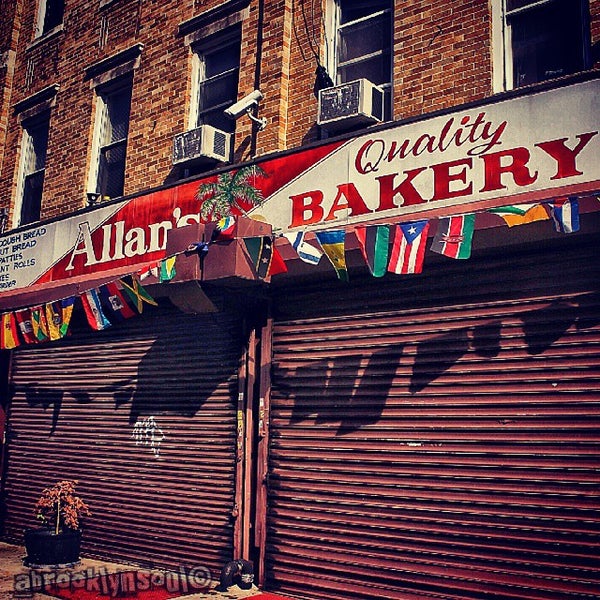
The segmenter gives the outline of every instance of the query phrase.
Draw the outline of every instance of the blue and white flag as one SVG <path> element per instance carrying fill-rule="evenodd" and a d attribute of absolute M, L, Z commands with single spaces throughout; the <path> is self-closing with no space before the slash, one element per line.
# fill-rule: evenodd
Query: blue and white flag
<path fill-rule="evenodd" d="M 110 322 L 106 317 L 103 311 L 100 300 L 98 290 L 92 289 L 82 294 L 80 297 L 89 325 L 95 330 L 102 330 L 111 326 Z"/>
<path fill-rule="evenodd" d="M 579 206 L 577 197 L 563 198 L 557 199 L 549 203 L 551 211 L 551 215 L 554 225 L 556 231 L 563 233 L 571 233 L 576 232 L 580 229 L 579 214 Z"/>
<path fill-rule="evenodd" d="M 288 240 L 298 255 L 300 259 L 309 264 L 316 265 L 319 263 L 323 253 L 317 248 L 305 241 L 305 232 L 296 232 L 294 233 L 287 233 L 283 234 Z"/>

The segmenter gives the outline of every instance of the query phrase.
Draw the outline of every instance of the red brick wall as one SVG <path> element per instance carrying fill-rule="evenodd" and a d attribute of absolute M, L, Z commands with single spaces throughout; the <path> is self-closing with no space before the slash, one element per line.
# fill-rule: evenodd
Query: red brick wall
<path fill-rule="evenodd" d="M 8 130 L 12 88 L 14 79 L 16 51 L 20 30 L 20 13 L 22 8 L 20 0 L 0 0 L 0 46 L 0 179 L 1 181 L 4 164 L 4 157 L 6 150 L 6 138 Z"/>
<path fill-rule="evenodd" d="M 485 97 L 491 93 L 490 13 L 487 2 L 476 0 L 456 0 L 452 3 L 441 0 L 420 0 L 402 4 L 397 10 L 395 24 L 394 97 L 394 118 L 402 118 L 446 108 L 458 104 Z"/>
<path fill-rule="evenodd" d="M 21 128 L 11 106 L 52 84 L 60 84 L 56 106 L 52 113 L 42 217 L 49 218 L 84 207 L 94 113 L 94 93 L 84 75 L 84 68 L 140 42 L 144 46 L 139 67 L 135 71 L 125 193 L 129 194 L 161 185 L 172 178 L 171 152 L 173 136 L 185 130 L 190 101 L 190 51 L 177 31 L 180 24 L 223 3 L 218 0 L 115 0 L 100 8 L 100 0 L 68 0 L 63 32 L 32 44 L 38 0 L 0 0 L 2 14 L 16 17 L 17 30 L 7 29 L 5 18 L 0 27 L 0 55 L 9 50 L 17 51 L 13 86 L 7 69 L 0 70 L 0 111 L 0 206 L 14 205 Z M 249 0 L 249 18 L 243 22 L 239 97 L 247 95 L 258 85 L 265 96 L 259 107 L 259 116 L 267 118 L 268 127 L 258 133 L 246 117 L 238 119 L 235 139 L 236 161 L 316 141 L 321 133 L 316 125 L 317 101 L 313 94 L 316 62 L 311 44 L 318 43 L 324 60 L 321 2 L 305 2 L 308 31 L 301 10 L 301 0 Z M 489 3 L 481 0 L 415 0 L 409 3 L 397 0 L 394 29 L 394 119 L 402 119 L 492 95 L 491 61 L 492 57 Z M 592 34 L 596 55 L 600 54 L 600 0 L 591 0 Z M 257 35 L 257 26 L 263 22 L 262 36 Z"/>
<path fill-rule="evenodd" d="M 320 61 L 325 62 L 323 16 L 319 2 L 314 2 L 316 11 L 312 12 L 311 2 L 305 2 L 305 10 L 303 15 L 300 1 L 294 1 L 292 45 L 290 67 L 290 79 L 289 96 L 291 100 L 288 107 L 288 120 L 291 125 L 288 130 L 288 147 L 295 147 L 318 139 L 319 129 L 316 124 L 317 112 L 317 100 L 314 95 L 313 90 L 315 79 L 315 71 L 317 64 L 314 52 L 319 49 L 315 47 L 315 42 L 320 44 Z"/>
<path fill-rule="evenodd" d="M 592 49 L 592 59 L 594 68 L 600 68 L 600 0 L 590 0 L 591 35 Z"/>

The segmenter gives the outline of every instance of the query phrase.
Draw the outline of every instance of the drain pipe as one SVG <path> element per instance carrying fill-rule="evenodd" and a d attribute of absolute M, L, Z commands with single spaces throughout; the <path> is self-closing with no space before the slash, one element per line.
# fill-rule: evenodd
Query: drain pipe
<path fill-rule="evenodd" d="M 256 53 L 256 57 L 254 77 L 254 90 L 260 90 L 263 51 L 263 39 L 264 35 L 263 31 L 264 25 L 264 12 L 265 8 L 264 4 L 264 0 L 258 0 L 258 13 L 257 30 Z M 257 146 L 257 133 L 261 130 L 254 121 L 253 123 L 250 150 L 250 155 L 252 159 L 256 156 Z M 258 107 L 253 110 L 257 111 Z M 254 118 L 258 115 L 254 114 Z"/>

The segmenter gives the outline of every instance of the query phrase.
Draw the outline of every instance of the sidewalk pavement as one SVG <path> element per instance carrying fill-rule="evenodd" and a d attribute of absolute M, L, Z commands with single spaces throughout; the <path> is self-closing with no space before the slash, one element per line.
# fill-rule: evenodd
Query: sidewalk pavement
<path fill-rule="evenodd" d="M 23 592 L 23 582 L 31 582 L 33 569 L 22 565 L 26 553 L 23 547 L 0 542 L 0 600 L 57 600 L 56 597 L 37 591 L 41 587 L 34 584 L 34 593 L 29 592 L 29 585 Z M 80 563 L 72 567 L 57 570 L 45 569 L 35 569 L 36 576 L 32 579 L 39 581 L 46 575 L 46 581 L 54 581 L 58 574 L 67 579 L 72 576 L 74 581 L 78 574 L 89 573 L 102 573 L 107 574 L 123 572 L 142 571 L 149 571 L 158 572 L 158 569 L 147 569 L 125 564 L 114 563 L 86 558 L 82 558 Z M 293 600 L 276 594 L 264 593 L 254 586 L 248 590 L 242 590 L 237 585 L 231 586 L 227 592 L 220 592 L 213 588 L 219 583 L 215 582 L 207 591 L 200 593 L 189 593 L 185 596 L 185 600 L 236 600 L 253 597 L 257 600 Z M 111 600 L 110 591 L 107 595 L 107 600 Z"/>

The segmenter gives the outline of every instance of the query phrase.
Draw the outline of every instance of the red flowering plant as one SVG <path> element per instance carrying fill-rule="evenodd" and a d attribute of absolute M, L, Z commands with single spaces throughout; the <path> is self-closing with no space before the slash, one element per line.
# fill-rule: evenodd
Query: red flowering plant
<path fill-rule="evenodd" d="M 54 531 L 57 535 L 65 526 L 71 529 L 75 530 L 79 529 L 80 521 L 83 517 L 92 516 L 88 506 L 80 497 L 75 494 L 75 487 L 78 482 L 71 480 L 63 480 L 58 482 L 53 487 L 45 488 L 35 506 L 34 512 L 35 516 L 45 524 L 54 528 Z"/>

